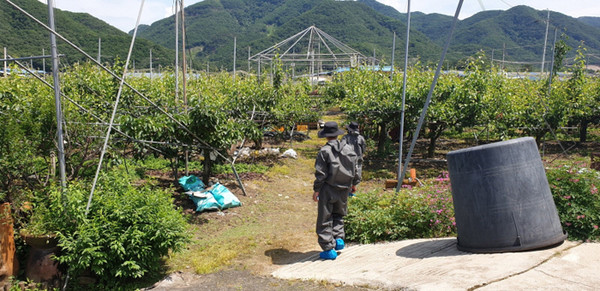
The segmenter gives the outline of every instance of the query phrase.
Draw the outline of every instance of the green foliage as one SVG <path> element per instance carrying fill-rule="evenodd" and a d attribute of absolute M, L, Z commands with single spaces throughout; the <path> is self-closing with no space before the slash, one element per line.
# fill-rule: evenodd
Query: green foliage
<path fill-rule="evenodd" d="M 349 209 L 345 221 L 346 238 L 351 241 L 366 243 L 417 238 L 445 237 L 455 235 L 456 230 L 454 219 L 454 214 L 448 176 L 441 176 L 424 187 L 403 190 L 397 194 L 391 191 L 376 190 L 368 193 L 359 193 L 349 200 Z"/>
<path fill-rule="evenodd" d="M 136 188 L 122 178 L 123 173 L 116 171 L 102 177 L 93 198 L 88 215 L 85 215 L 88 191 L 80 184 L 72 183 L 65 193 L 66 200 L 60 199 L 59 191 L 53 191 L 48 200 L 49 208 L 57 210 L 51 215 L 62 216 L 66 223 L 56 230 L 62 251 L 56 260 L 68 267 L 70 273 L 74 276 L 88 270 L 99 278 L 99 283 L 107 288 L 114 287 L 134 278 L 138 278 L 159 270 L 163 256 L 168 255 L 169 251 L 179 251 L 187 240 L 186 223 L 181 212 L 173 208 L 173 200 L 170 196 L 168 189 L 158 189 L 148 185 Z"/>
<path fill-rule="evenodd" d="M 598 186 L 600 186 L 600 173 L 594 170 L 583 168 L 579 164 L 556 167 L 546 169 L 548 180 L 563 228 L 568 233 L 570 240 L 592 240 L 596 241 L 600 239 L 600 230 L 598 229 L 600 224 L 600 195 L 598 192 Z"/>
<path fill-rule="evenodd" d="M 55 134 L 55 124 L 53 104 L 50 100 L 51 93 L 39 83 L 33 83 L 26 77 L 14 75 L 0 80 L 0 191 L 7 201 L 13 202 L 14 195 L 24 188 L 34 189 L 47 182 L 49 158 Z"/>

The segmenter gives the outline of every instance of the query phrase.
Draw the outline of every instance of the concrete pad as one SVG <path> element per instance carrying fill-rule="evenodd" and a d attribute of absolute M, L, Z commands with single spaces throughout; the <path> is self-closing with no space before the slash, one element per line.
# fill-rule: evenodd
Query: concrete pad
<path fill-rule="evenodd" d="M 590 249 L 584 247 L 580 253 L 574 249 L 572 254 L 569 250 L 579 245 L 568 241 L 555 248 L 534 251 L 490 254 L 476 254 L 459 251 L 456 247 L 456 238 L 442 238 L 438 239 L 419 239 L 377 244 L 359 245 L 351 245 L 340 252 L 338 258 L 332 261 L 321 260 L 316 253 L 302 261 L 285 266 L 275 271 L 272 276 L 284 279 L 302 279 L 323 280 L 357 286 L 367 286 L 394 289 L 405 288 L 423 290 L 463 290 L 482 287 L 498 289 L 493 287 L 504 288 L 500 283 L 528 273 L 532 270 L 543 265 L 545 272 L 559 272 L 551 268 L 558 268 L 568 263 L 573 264 L 573 268 L 580 264 L 597 268 L 600 262 L 599 256 L 581 257 L 591 251 L 600 252 L 600 244 L 591 244 Z M 587 271 L 580 274 L 570 274 L 572 280 L 578 280 L 582 276 L 587 276 Z M 544 264 L 552 259 L 561 260 L 556 262 L 556 267 Z M 513 285 L 507 285 L 507 289 L 524 289 Z M 580 290 L 586 286 L 576 288 Z"/>
<path fill-rule="evenodd" d="M 483 290 L 513 290 L 517 289 L 538 290 L 600 290 L 600 244 L 585 243 L 565 250 L 539 266 L 528 271 L 514 276 L 501 281 L 492 283 L 480 289 Z"/>

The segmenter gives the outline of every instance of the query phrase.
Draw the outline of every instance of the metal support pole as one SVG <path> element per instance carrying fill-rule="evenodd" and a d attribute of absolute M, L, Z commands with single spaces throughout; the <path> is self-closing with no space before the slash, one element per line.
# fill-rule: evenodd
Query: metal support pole
<path fill-rule="evenodd" d="M 234 43 L 233 60 L 233 79 L 235 83 L 236 77 L 236 53 L 237 39 L 238 38 L 234 37 Z"/>
<path fill-rule="evenodd" d="M 395 57 L 396 39 L 396 32 L 394 32 L 393 39 L 392 53 L 391 60 L 391 68 L 390 79 L 393 80 L 394 68 Z M 407 37 L 408 39 L 408 35 L 407 33 Z M 410 0 L 409 1 L 410 3 Z M 410 20 L 409 21 L 410 23 Z"/>
<path fill-rule="evenodd" d="M 402 166 L 403 144 L 404 130 L 405 108 L 406 89 L 407 81 L 407 73 L 408 53 L 409 47 L 411 19 L 410 0 L 408 0 L 407 17 L 406 45 L 405 48 L 405 56 L 403 72 L 403 91 L 402 95 L 401 116 L 400 130 L 399 139 L 399 155 L 398 176 L 397 174 L 398 180 L 396 190 L 397 193 L 401 188 L 402 182 L 401 178 L 402 174 Z"/>
<path fill-rule="evenodd" d="M 549 25 L 550 21 L 550 11 L 548 10 L 547 18 L 546 22 L 546 26 L 544 43 L 542 61 L 541 68 L 541 72 L 543 75 L 544 71 L 545 62 L 546 50 L 547 42 Z"/>
<path fill-rule="evenodd" d="M 6 78 L 8 76 L 8 72 L 7 69 L 8 71 L 7 63 L 8 62 L 4 61 L 4 68 L 3 73 L 4 71 L 4 77 Z M 7 57 L 7 49 L 8 48 L 4 47 L 4 58 L 6 61 Z"/>
<path fill-rule="evenodd" d="M 177 109 L 179 90 L 179 0 L 176 0 L 175 3 L 175 71 L 175 102 L 176 106 L 175 106 Z"/>
<path fill-rule="evenodd" d="M 43 65 L 42 69 L 44 73 L 45 76 L 46 70 L 45 59 L 42 59 L 42 65 Z M 42 48 L 42 55 L 45 55 L 45 50 L 46 49 Z"/>
<path fill-rule="evenodd" d="M 376 59 L 376 50 L 374 47 L 373 52 L 373 57 L 372 66 L 375 67 Z"/>
<path fill-rule="evenodd" d="M 187 93 L 186 89 L 187 85 L 187 73 L 186 50 L 186 36 L 185 19 L 185 15 L 184 0 L 180 0 L 181 10 L 181 18 L 182 40 L 182 61 L 183 65 L 182 72 L 183 73 L 182 78 L 182 88 L 184 107 L 186 114 L 187 112 Z"/>
<path fill-rule="evenodd" d="M 59 68 L 57 47 L 55 34 L 51 33 L 50 35 L 53 70 L 53 76 L 55 99 L 55 104 L 57 127 L 57 141 L 59 165 L 60 176 L 61 182 L 61 186 L 64 192 L 66 187 L 65 162 L 64 146 L 62 122 L 62 112 L 59 76 L 58 72 Z M 54 15 L 54 0 L 48 0 L 49 26 L 52 30 L 55 30 Z"/>
<path fill-rule="evenodd" d="M 407 155 L 399 181 L 403 180 L 406 173 L 407 167 L 409 165 L 412 154 L 427 112 L 428 107 L 431 101 L 432 95 L 438 80 L 445 57 L 447 53 L 452 36 L 457 24 L 459 15 L 463 4 L 464 0 L 459 0 L 459 2 L 449 34 L 446 43 L 442 52 L 441 58 L 437 68 L 426 100 L 417 125 L 409 151 Z"/>
<path fill-rule="evenodd" d="M 180 0 L 181 2 L 181 12 L 182 44 L 183 66 L 182 86 L 183 92 L 184 111 L 187 115 L 188 112 L 187 91 L 187 73 L 186 50 L 186 40 L 185 17 L 185 11 L 184 0 Z M 185 173 L 187 177 L 189 174 L 189 150 L 186 148 L 184 153 L 185 157 Z"/>
<path fill-rule="evenodd" d="M 501 71 L 504 71 L 505 59 L 506 43 L 503 43 L 502 61 Z"/>
<path fill-rule="evenodd" d="M 99 38 L 98 41 L 98 51 L 97 62 L 100 63 L 101 63 L 101 38 Z"/>
<path fill-rule="evenodd" d="M 150 49 L 149 54 L 150 59 L 149 59 L 150 75 L 150 80 L 152 80 L 153 69 L 152 58 L 152 49 Z"/>

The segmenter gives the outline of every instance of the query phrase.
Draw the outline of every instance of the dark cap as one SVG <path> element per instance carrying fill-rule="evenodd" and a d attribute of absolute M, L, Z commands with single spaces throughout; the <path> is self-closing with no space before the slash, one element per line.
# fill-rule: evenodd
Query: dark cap
<path fill-rule="evenodd" d="M 350 122 L 346 127 L 349 131 L 353 131 L 355 132 L 359 131 L 359 125 L 358 123 L 353 121 L 354 122 Z"/>
<path fill-rule="evenodd" d="M 338 124 L 336 122 L 330 121 L 332 122 L 326 122 L 322 130 L 318 132 L 318 136 L 319 138 L 330 137 L 336 137 L 339 135 L 344 134 L 344 132 L 338 128 Z"/>

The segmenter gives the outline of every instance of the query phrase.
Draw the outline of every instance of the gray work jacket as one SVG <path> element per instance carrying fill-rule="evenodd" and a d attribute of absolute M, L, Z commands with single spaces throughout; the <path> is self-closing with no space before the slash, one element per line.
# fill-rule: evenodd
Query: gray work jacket
<path fill-rule="evenodd" d="M 343 184 L 337 183 L 335 177 L 330 177 L 331 173 L 330 169 L 331 163 L 335 158 L 333 150 L 338 153 L 341 151 L 342 145 L 339 140 L 332 140 L 327 142 L 327 144 L 322 147 L 317 155 L 315 163 L 315 180 L 313 186 L 313 190 L 319 193 L 324 183 L 326 183 L 333 187 L 340 189 L 350 189 L 353 185 L 357 185 L 360 181 L 359 174 L 357 170 L 356 171 L 357 164 L 351 165 L 340 165 L 346 168 L 340 169 L 340 171 L 348 172 L 354 172 L 354 176 L 351 183 Z M 354 170 L 349 167 L 354 167 Z"/>

